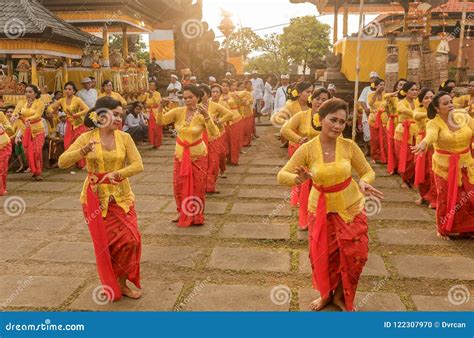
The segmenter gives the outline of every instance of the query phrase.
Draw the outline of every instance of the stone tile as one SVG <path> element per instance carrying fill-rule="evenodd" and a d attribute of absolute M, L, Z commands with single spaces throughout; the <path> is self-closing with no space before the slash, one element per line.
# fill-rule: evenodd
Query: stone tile
<path fill-rule="evenodd" d="M 10 222 L 8 224 L 2 223 L 7 227 L 13 227 L 17 229 L 40 230 L 60 231 L 67 225 L 71 223 L 71 219 L 67 217 L 45 216 L 31 215 L 26 214 L 18 217 L 9 217 Z"/>
<path fill-rule="evenodd" d="M 266 175 L 276 176 L 280 170 L 281 170 L 282 166 L 263 166 L 253 167 L 253 166 L 249 168 L 248 173 L 253 174 L 268 174 Z"/>
<path fill-rule="evenodd" d="M 51 261 L 56 262 L 71 262 L 92 263 L 96 262 L 95 258 L 93 245 L 92 243 L 64 242 L 52 242 L 45 247 L 40 250 L 34 255 L 31 258 L 33 259 Z"/>
<path fill-rule="evenodd" d="M 389 273 L 385 267 L 382 257 L 376 254 L 369 253 L 368 260 L 366 264 L 362 273 L 362 276 L 389 276 Z M 306 251 L 302 251 L 304 252 L 300 252 L 299 261 L 299 273 L 305 273 L 310 274 L 312 273 L 310 260 Z"/>
<path fill-rule="evenodd" d="M 166 194 L 170 196 L 173 194 L 173 190 L 169 191 L 160 185 L 153 184 L 147 183 L 135 183 L 137 184 L 133 184 L 132 189 L 135 195 L 163 195 L 166 193 L 165 192 L 170 194 Z"/>
<path fill-rule="evenodd" d="M 274 224 L 252 223 L 226 223 L 223 227 L 221 237 L 228 238 L 241 238 L 264 239 L 290 239 L 289 224 Z"/>
<path fill-rule="evenodd" d="M 148 152 L 147 156 L 154 157 L 161 157 L 171 159 L 173 158 L 175 154 L 175 150 L 173 149 L 160 149 L 149 152 Z"/>
<path fill-rule="evenodd" d="M 289 252 L 266 249 L 254 248 L 232 248 L 216 247 L 211 254 L 208 267 L 212 268 L 236 270 L 256 270 L 271 271 L 290 272 L 290 257 Z"/>
<path fill-rule="evenodd" d="M 285 187 L 277 188 L 256 187 L 256 188 L 247 189 L 243 188 L 238 192 L 238 197 L 247 198 L 275 199 L 287 199 L 290 195 L 289 189 Z"/>
<path fill-rule="evenodd" d="M 180 236 L 184 235 L 191 236 L 206 236 L 210 235 L 213 229 L 212 223 L 206 219 L 206 223 L 202 226 L 182 227 L 178 227 L 176 223 L 171 222 L 171 218 L 169 219 L 158 218 L 154 218 L 151 224 L 146 227 L 146 230 L 142 231 L 142 234 L 157 235 L 176 235 Z"/>
<path fill-rule="evenodd" d="M 289 302 L 281 305 L 278 305 L 272 302 L 270 297 L 272 291 L 272 287 L 247 285 L 227 285 L 205 284 L 200 288 L 196 290 L 194 296 L 188 298 L 188 303 L 183 308 L 184 311 L 289 311 Z"/>
<path fill-rule="evenodd" d="M 387 244 L 410 245 L 433 245 L 456 246 L 457 244 L 450 241 L 444 241 L 437 238 L 435 229 L 421 229 L 413 228 L 407 229 L 387 228 L 382 229 L 377 229 L 376 232 L 379 239 L 381 243 Z"/>
<path fill-rule="evenodd" d="M 387 220 L 410 221 L 418 221 L 427 222 L 434 221 L 434 217 L 423 207 L 404 207 L 393 207 L 385 205 L 382 205 L 381 212 L 370 217 L 370 219 L 381 220 Z"/>
<path fill-rule="evenodd" d="M 133 300 L 127 297 L 123 297 L 119 302 L 107 303 L 102 303 L 100 296 L 101 285 L 98 280 L 79 295 L 79 297 L 67 308 L 74 310 L 97 311 L 172 311 L 174 306 L 183 286 L 182 282 L 168 284 L 158 281 L 143 280 L 142 287 L 143 294 L 141 298 L 137 300 Z M 99 300 L 97 303 L 94 299 Z"/>
<path fill-rule="evenodd" d="M 58 307 L 83 283 L 84 279 L 63 277 L 41 276 L 20 276 L 8 275 L 6 276 L 0 276 L 0 285 L 3 285 L 0 289 L 0 308 L 2 304 L 9 306 L 16 306 L 37 308 L 38 307 Z"/>
<path fill-rule="evenodd" d="M 398 295 L 394 293 L 376 292 L 357 292 L 354 302 L 354 308 L 358 311 L 407 311 L 405 306 Z"/>
<path fill-rule="evenodd" d="M 230 197 L 234 196 L 235 192 L 235 188 L 230 187 L 222 188 L 219 187 L 219 182 L 218 180 L 217 188 L 218 194 L 208 194 L 206 195 L 206 199 L 211 198 L 215 199 L 220 200 L 225 197 Z"/>
<path fill-rule="evenodd" d="M 375 293 L 361 292 L 357 292 L 354 301 L 354 308 L 358 311 L 406 311 L 406 308 L 401 301 L 398 295 L 394 293 L 385 293 L 379 292 Z M 319 292 L 312 289 L 307 288 L 299 290 L 299 303 L 300 311 L 311 311 L 310 306 L 311 302 L 320 296 Z M 322 312 L 328 312 L 341 311 L 337 306 L 332 303 L 330 303 Z"/>
<path fill-rule="evenodd" d="M 291 216 L 291 208 L 288 202 L 284 201 L 280 201 L 279 203 L 235 203 L 232 208 L 231 213 L 233 215 L 250 215 L 270 217 L 277 216 Z"/>
<path fill-rule="evenodd" d="M 252 164 L 257 165 L 274 166 L 284 166 L 286 163 L 286 161 L 282 159 L 272 158 L 257 158 L 252 161 Z"/>
<path fill-rule="evenodd" d="M 199 249 L 191 247 L 160 247 L 148 245 L 144 245 L 142 249 L 142 258 L 141 262 L 144 263 L 149 262 L 155 264 L 172 264 L 184 267 L 194 267 L 199 257 L 203 252 Z"/>
<path fill-rule="evenodd" d="M 374 186 L 378 188 L 400 188 L 401 184 L 400 185 L 401 180 L 399 178 L 391 177 L 378 177 L 380 178 L 376 178 L 376 180 Z"/>
<path fill-rule="evenodd" d="M 40 245 L 41 243 L 40 241 L 18 240 L 13 241 L 6 239 L 0 239 L 0 260 L 4 261 L 11 259 L 21 259 L 27 257 L 28 253 Z"/>
<path fill-rule="evenodd" d="M 392 189 L 387 188 L 383 189 L 384 197 L 384 201 L 387 202 L 401 202 L 406 203 L 404 202 L 411 204 L 419 197 L 417 193 L 409 190 L 396 189 Z"/>
<path fill-rule="evenodd" d="M 224 214 L 225 211 L 229 203 L 225 202 L 221 202 L 211 201 L 206 200 L 204 212 L 206 214 Z M 176 204 L 173 200 L 164 210 L 165 213 L 175 213 L 176 211 Z M 202 205 L 203 204 L 199 203 L 195 205 L 198 206 L 199 204 L 199 209 L 202 209 Z"/>
<path fill-rule="evenodd" d="M 242 166 L 238 165 L 240 166 L 231 166 L 227 167 L 226 172 L 228 174 L 240 174 L 246 172 L 248 168 L 246 166 Z"/>
<path fill-rule="evenodd" d="M 303 289 L 299 289 L 298 294 L 299 310 L 302 311 L 311 311 L 311 310 L 310 306 L 311 302 L 320 297 L 320 293 L 316 290 L 309 288 L 305 288 Z M 340 308 L 335 305 L 331 303 L 323 309 L 322 312 L 336 312 L 341 311 Z"/>
<path fill-rule="evenodd" d="M 386 167 L 375 167 L 377 168 L 373 168 L 375 172 L 377 178 L 380 177 L 388 177 L 389 175 L 386 169 Z"/>
<path fill-rule="evenodd" d="M 144 172 L 147 173 L 161 173 L 172 174 L 173 172 L 173 166 L 169 165 L 157 164 L 148 164 L 144 166 Z"/>
<path fill-rule="evenodd" d="M 466 298 L 467 294 L 464 290 L 460 289 L 458 297 L 453 294 L 452 302 L 454 300 L 454 304 L 449 301 L 448 296 L 448 291 L 446 292 L 446 296 L 433 296 L 413 295 L 412 299 L 416 306 L 418 311 L 474 311 L 474 301 L 471 296 Z M 474 291 L 471 287 L 470 294 L 472 295 Z M 454 305 L 458 303 L 459 301 L 459 305 Z"/>
<path fill-rule="evenodd" d="M 157 212 L 168 203 L 168 200 L 143 196 L 143 197 L 136 199 L 136 208 L 138 213 L 143 212 Z"/>
<path fill-rule="evenodd" d="M 82 190 L 82 183 L 76 182 L 78 183 L 55 182 L 50 182 L 45 181 L 41 182 L 31 182 L 18 188 L 18 190 L 25 191 L 31 191 L 54 192 L 63 192 L 74 187 L 80 187 Z"/>
<path fill-rule="evenodd" d="M 10 193 L 10 194 L 18 190 L 20 190 L 19 188 L 28 183 L 24 181 L 10 181 L 10 175 L 8 175 L 7 185 L 7 189 Z"/>
<path fill-rule="evenodd" d="M 401 276 L 406 277 L 415 278 L 420 277 L 436 279 L 451 279 L 474 280 L 474 275 L 469 267 L 474 266 L 474 259 L 460 256 L 433 256 L 411 255 L 398 255 L 396 256 L 391 256 L 390 258 Z"/>
<path fill-rule="evenodd" d="M 150 174 L 146 174 L 142 176 L 141 175 L 140 182 L 143 183 L 162 183 L 173 182 L 173 174 L 171 173 L 167 173 L 155 172 L 157 173 Z M 155 185 L 156 189 L 160 188 L 160 185 Z"/>
<path fill-rule="evenodd" d="M 48 180 L 51 180 L 63 182 L 84 182 L 87 176 L 86 171 L 78 170 L 77 172 L 76 169 L 75 169 L 71 171 L 64 171 L 64 173 L 60 174 L 55 174 L 49 177 Z M 71 172 L 75 172 L 72 175 Z"/>
<path fill-rule="evenodd" d="M 77 209 L 82 210 L 82 207 L 78 195 L 74 195 L 76 196 L 64 196 L 56 198 L 45 204 L 39 207 L 40 209 L 57 210 L 65 209 L 66 210 L 72 210 Z"/>
<path fill-rule="evenodd" d="M 227 178 L 219 178 L 218 181 L 218 185 L 234 185 L 232 186 L 238 185 L 241 181 L 241 175 L 233 174 L 229 174 L 228 173 Z"/>
<path fill-rule="evenodd" d="M 29 208 L 35 208 L 44 203 L 51 200 L 51 197 L 47 196 L 26 196 L 22 194 L 15 195 L 11 194 L 7 196 L 0 197 L 0 215 L 5 215 L 11 217 L 17 217 L 21 215 L 30 213 Z"/>
<path fill-rule="evenodd" d="M 308 241 L 308 231 L 297 231 L 297 239 L 299 240 Z"/>
<path fill-rule="evenodd" d="M 172 164 L 171 159 L 163 157 L 144 157 L 143 159 L 144 167 L 146 168 L 148 164 Z"/>
<path fill-rule="evenodd" d="M 276 175 L 274 176 L 249 176 L 244 179 L 243 184 L 250 185 L 272 185 L 276 186 L 280 185 L 278 184 Z"/>

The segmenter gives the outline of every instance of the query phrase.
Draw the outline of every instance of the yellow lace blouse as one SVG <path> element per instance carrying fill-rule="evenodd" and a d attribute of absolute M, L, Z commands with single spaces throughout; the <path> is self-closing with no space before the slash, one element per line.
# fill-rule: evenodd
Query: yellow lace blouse
<path fill-rule="evenodd" d="M 221 96 L 221 100 L 227 104 L 229 108 L 232 112 L 234 117 L 232 121 L 229 121 L 229 124 L 233 124 L 241 120 L 243 118 L 242 117 L 239 111 L 239 106 L 237 100 L 234 98 L 233 94 L 235 94 L 235 91 L 234 93 L 230 93 L 227 96 L 223 95 Z"/>
<path fill-rule="evenodd" d="M 294 172 L 296 168 L 302 166 L 307 168 L 313 175 L 313 183 L 320 186 L 327 187 L 342 183 L 351 176 L 353 168 L 360 178 L 368 183 L 372 183 L 375 179 L 375 173 L 366 160 L 362 152 L 355 142 L 339 137 L 336 142 L 336 148 L 335 161 L 330 163 L 324 163 L 323 153 L 319 137 L 319 135 L 312 140 L 300 146 L 289 161 L 281 170 L 278 175 L 278 182 L 285 185 L 292 186 L 296 185 L 295 180 L 297 176 Z M 333 212 L 338 213 L 345 222 L 351 222 L 356 215 L 361 212 L 364 207 L 364 197 L 360 190 L 357 182 L 353 178 L 350 184 L 344 191 L 333 193 L 326 193 L 326 207 L 328 213 Z M 317 208 L 317 202 L 320 192 L 316 189 L 311 189 L 309 199 L 308 210 L 313 213 Z"/>
<path fill-rule="evenodd" d="M 474 120 L 468 115 L 464 113 L 455 113 L 458 114 L 465 114 L 465 122 L 460 129 L 454 131 L 450 131 L 445 121 L 438 115 L 427 123 L 426 128 L 426 136 L 424 140 L 428 145 L 434 144 L 434 148 L 456 153 L 460 152 L 470 147 L 471 141 L 474 134 Z M 449 155 L 441 154 L 435 151 L 432 160 L 433 171 L 439 176 L 445 179 L 448 177 L 449 161 Z M 467 153 L 460 155 L 460 168 L 467 168 L 470 183 L 474 185 L 474 162 L 470 150 Z M 459 175 L 458 185 L 461 185 L 461 175 Z"/>
<path fill-rule="evenodd" d="M 374 92 L 368 94 L 368 101 L 370 109 L 370 113 L 368 119 L 369 124 L 371 127 L 375 127 L 376 120 L 376 116 L 379 109 L 384 111 L 381 115 L 382 125 L 386 125 L 389 119 L 388 120 L 388 115 L 386 111 L 387 100 L 386 99 L 385 94 L 382 94 L 382 98 L 381 100 L 376 97 L 373 102 L 372 100 L 376 93 Z"/>
<path fill-rule="evenodd" d="M 280 134 L 292 144 L 299 143 L 300 138 L 306 137 L 310 140 L 317 136 L 320 132 L 315 130 L 312 126 L 312 120 L 313 118 L 311 109 L 299 112 L 292 117 L 290 119 L 287 123 L 285 123 L 281 129 Z M 319 124 L 319 116 L 316 112 L 315 116 L 317 120 L 316 126 L 320 125 Z"/>
<path fill-rule="evenodd" d="M 410 124 L 410 128 L 409 131 L 410 135 L 409 137 L 408 144 L 412 144 L 413 137 L 417 136 L 418 128 L 415 122 L 414 115 L 414 110 L 407 99 L 402 99 L 404 100 L 399 101 L 397 106 L 398 116 L 398 123 L 395 130 L 395 134 L 394 139 L 399 140 L 403 140 L 403 131 L 404 129 L 403 122 L 407 120 L 414 122 L 415 123 Z M 416 108 L 417 104 L 417 100 L 415 100 L 414 105 Z"/>
<path fill-rule="evenodd" d="M 220 134 L 224 132 L 224 124 L 227 122 L 232 121 L 234 117 L 234 113 L 219 103 L 214 102 L 209 100 L 208 103 L 209 104 L 208 108 L 208 112 L 210 116 L 214 119 L 219 119 L 220 123 L 218 126 L 220 133 Z"/>
<path fill-rule="evenodd" d="M 150 94 L 148 93 L 143 94 L 139 99 L 139 101 L 144 103 L 148 109 L 159 105 L 162 99 L 161 95 L 158 91 L 154 91 L 151 97 L 150 98 Z"/>
<path fill-rule="evenodd" d="M 289 101 L 277 112 L 272 115 L 271 119 L 272 123 L 276 124 L 277 125 L 282 125 L 285 123 L 292 117 L 299 112 L 304 110 L 303 109 L 298 100 L 294 101 Z"/>
<path fill-rule="evenodd" d="M 0 125 L 3 126 L 4 129 L 8 136 L 12 136 L 14 133 L 14 131 L 12 127 L 10 122 L 6 116 L 3 112 L 0 112 Z"/>
<path fill-rule="evenodd" d="M 76 129 L 82 125 L 83 126 L 84 118 L 89 109 L 89 108 L 82 99 L 76 96 L 73 96 L 69 104 L 67 103 L 67 99 L 64 97 L 55 102 L 47 108 L 49 112 L 55 111 L 60 107 L 66 114 L 68 122 L 72 125 L 73 129 Z"/>
<path fill-rule="evenodd" d="M 22 122 L 20 125 L 20 128 L 23 134 L 26 128 L 24 122 L 27 120 L 31 121 L 33 120 L 37 122 L 31 123 L 31 127 L 32 135 L 36 136 L 41 133 L 44 133 L 44 129 L 43 124 L 41 118 L 45 108 L 43 101 L 39 99 L 33 101 L 31 108 L 27 108 L 27 101 L 25 100 L 20 101 L 16 106 L 14 114 L 18 114 Z"/>
<path fill-rule="evenodd" d="M 129 134 L 118 130 L 114 132 L 116 149 L 113 151 L 104 150 L 101 145 L 99 130 L 95 129 L 81 135 L 60 157 L 58 164 L 60 168 L 67 168 L 73 165 L 82 158 L 80 151 L 85 146 L 92 140 L 97 142 L 94 151 L 89 153 L 86 157 L 87 171 L 90 173 L 101 173 L 118 172 L 123 179 L 118 185 L 106 184 L 100 184 L 97 189 L 102 208 L 102 216 L 107 216 L 108 204 L 112 197 L 119 206 L 127 213 L 135 200 L 128 178 L 137 174 L 143 171 L 143 163 L 140 155 L 133 140 Z M 86 193 L 89 182 L 87 178 L 84 183 L 80 198 L 82 204 L 86 204 Z"/>
<path fill-rule="evenodd" d="M 164 114 L 158 109 L 156 123 L 164 125 L 174 123 L 174 127 L 177 132 L 177 137 L 183 141 L 193 143 L 202 138 L 202 132 L 206 129 L 210 140 L 219 136 L 219 130 L 211 118 L 206 121 L 202 115 L 196 111 L 190 121 L 191 122 L 186 122 L 186 107 L 179 107 L 171 110 Z M 200 142 L 200 143 L 190 148 L 191 158 L 194 159 L 207 155 L 207 149 L 204 142 Z M 181 160 L 183 152 L 183 147 L 177 143 L 176 144 L 175 156 L 179 160 Z"/>
<path fill-rule="evenodd" d="M 241 91 L 237 93 L 240 100 L 239 111 L 239 112 L 243 118 L 253 115 L 253 98 L 252 93 L 251 93 L 247 91 Z"/>

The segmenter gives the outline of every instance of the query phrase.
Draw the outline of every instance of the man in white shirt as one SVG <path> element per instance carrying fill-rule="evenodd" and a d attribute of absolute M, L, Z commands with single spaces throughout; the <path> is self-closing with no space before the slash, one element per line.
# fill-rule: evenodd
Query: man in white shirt
<path fill-rule="evenodd" d="M 214 76 L 210 76 L 208 80 L 209 80 L 208 83 L 209 81 L 209 86 L 211 86 L 217 82 L 216 78 Z"/>
<path fill-rule="evenodd" d="M 370 130 L 368 120 L 368 116 L 370 112 L 370 110 L 368 102 L 368 96 L 371 91 L 371 90 L 370 86 L 368 86 L 364 88 L 359 97 L 358 102 L 363 108 L 364 111 L 362 115 L 362 126 L 364 138 L 365 143 L 370 141 Z M 370 79 L 370 83 L 376 80 L 379 76 L 377 72 L 373 71 L 369 74 Z"/>
<path fill-rule="evenodd" d="M 262 79 L 258 77 L 258 72 L 254 70 L 252 73 L 252 77 L 250 81 L 252 82 L 252 88 L 253 90 L 252 94 L 254 101 L 254 105 L 253 107 L 259 122 L 260 122 L 261 109 L 263 108 L 263 103 L 264 105 L 263 99 L 265 88 L 265 87 L 264 83 Z"/>
<path fill-rule="evenodd" d="M 226 72 L 225 76 L 225 80 L 232 81 L 232 73 L 230 72 Z"/>
<path fill-rule="evenodd" d="M 170 83 L 167 88 L 167 91 L 169 99 L 173 101 L 178 102 L 179 101 L 178 92 L 180 92 L 182 90 L 182 86 L 180 82 L 179 83 L 178 78 L 177 76 L 173 74 L 171 77 Z"/>
<path fill-rule="evenodd" d="M 90 109 L 94 107 L 97 100 L 98 94 L 96 90 L 91 87 L 92 85 L 92 80 L 88 77 L 81 79 L 81 83 L 83 87 L 83 89 L 79 90 L 76 94 L 77 96 L 83 100 Z"/>
<path fill-rule="evenodd" d="M 279 111 L 286 103 L 288 99 L 287 93 L 287 89 L 289 85 L 290 76 L 287 74 L 283 74 L 280 78 L 281 86 L 277 89 L 275 97 L 274 105 L 274 109 L 273 113 L 275 113 Z"/>

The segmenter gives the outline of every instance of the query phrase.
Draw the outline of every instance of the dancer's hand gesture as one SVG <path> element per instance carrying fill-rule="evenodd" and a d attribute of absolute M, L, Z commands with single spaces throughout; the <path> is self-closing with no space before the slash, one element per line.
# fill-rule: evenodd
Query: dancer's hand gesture
<path fill-rule="evenodd" d="M 376 189 L 372 186 L 366 182 L 362 180 L 359 181 L 359 186 L 362 193 L 366 196 L 372 196 L 381 200 L 383 200 L 384 199 L 383 194 L 382 192 Z"/>
<path fill-rule="evenodd" d="M 309 179 L 312 179 L 312 174 L 309 170 L 304 167 L 298 167 L 294 170 L 297 175 L 295 182 L 298 186 Z"/>

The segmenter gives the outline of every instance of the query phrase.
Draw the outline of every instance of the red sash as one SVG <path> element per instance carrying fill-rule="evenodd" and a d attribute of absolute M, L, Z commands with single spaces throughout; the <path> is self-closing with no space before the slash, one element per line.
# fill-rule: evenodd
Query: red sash
<path fill-rule="evenodd" d="M 458 191 L 459 164 L 460 156 L 461 154 L 465 154 L 469 152 L 471 148 L 467 148 L 458 153 L 455 153 L 439 149 L 434 150 L 440 154 L 449 155 L 449 166 L 447 182 L 448 191 L 447 192 L 447 212 L 445 218 L 447 222 L 444 228 L 449 232 L 451 232 L 453 224 L 457 199 Z"/>
<path fill-rule="evenodd" d="M 67 119 L 65 126 L 64 145 L 64 149 L 67 150 L 71 144 L 74 136 L 73 128 L 72 123 L 68 120 Z"/>
<path fill-rule="evenodd" d="M 388 155 L 387 172 L 391 173 L 394 171 L 395 167 L 393 143 L 394 133 L 395 129 L 394 122 L 396 115 L 390 115 L 389 126 L 387 135 Z"/>
<path fill-rule="evenodd" d="M 400 155 L 398 168 L 398 172 L 403 174 L 406 170 L 407 161 L 408 153 L 408 144 L 410 133 L 410 125 L 416 122 L 411 120 L 410 120 L 407 120 L 403 121 L 403 137 L 400 151 Z"/>
<path fill-rule="evenodd" d="M 385 152 L 383 134 L 383 126 L 381 116 L 384 111 L 378 111 L 376 114 L 375 128 L 378 129 L 378 135 L 380 152 L 381 159 L 380 157 L 381 162 L 386 163 L 387 161 L 387 157 Z"/>
<path fill-rule="evenodd" d="M 425 164 L 426 166 L 426 151 L 417 156 L 416 160 L 415 169 L 415 178 L 414 185 L 418 187 L 420 183 L 421 184 L 425 183 L 426 169 Z M 426 135 L 426 131 L 422 130 L 424 131 L 420 131 L 418 135 L 421 137 L 422 141 Z"/>
<path fill-rule="evenodd" d="M 149 111 L 149 121 L 148 136 L 150 144 L 154 145 L 155 143 L 155 136 L 156 122 L 152 108 L 150 108 Z"/>
<path fill-rule="evenodd" d="M 180 170 L 179 176 L 182 177 L 183 181 L 182 203 L 187 201 L 190 197 L 194 196 L 194 187 L 191 156 L 190 152 L 190 148 L 199 144 L 204 140 L 201 138 L 194 142 L 190 144 L 188 141 L 184 141 L 177 137 L 176 141 L 179 145 L 183 147 L 183 152 L 181 161 Z M 187 216 L 183 209 L 182 205 L 178 206 L 180 213 L 178 224 L 178 226 L 187 227 L 192 224 L 192 217 Z"/>
<path fill-rule="evenodd" d="M 109 180 L 104 178 L 107 173 L 89 173 L 89 182 L 86 195 L 86 206 L 85 211 L 86 215 L 86 219 L 93 242 L 98 272 L 102 285 L 105 286 L 103 290 L 110 302 L 118 300 L 122 297 L 121 289 L 117 281 L 113 268 L 105 226 L 102 217 L 102 207 L 96 191 L 98 184 L 110 184 Z"/>
<path fill-rule="evenodd" d="M 313 187 L 320 192 L 320 195 L 317 202 L 316 219 L 315 224 L 312 230 L 314 233 L 310 245 L 310 251 L 313 263 L 321 267 L 320 271 L 328 271 L 329 265 L 328 243 L 327 238 L 328 233 L 326 221 L 327 220 L 326 199 L 325 193 L 333 193 L 342 191 L 348 187 L 352 181 L 352 177 L 350 177 L 341 183 L 328 187 L 317 186 L 313 182 Z M 326 298 L 329 296 L 330 288 L 329 277 L 327 276 L 315 275 L 317 276 L 313 276 L 320 290 L 322 297 Z"/>

